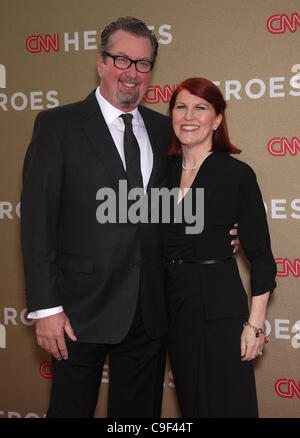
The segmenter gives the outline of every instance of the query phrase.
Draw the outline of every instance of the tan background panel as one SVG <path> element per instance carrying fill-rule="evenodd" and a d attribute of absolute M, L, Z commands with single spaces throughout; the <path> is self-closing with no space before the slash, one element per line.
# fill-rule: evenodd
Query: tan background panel
<path fill-rule="evenodd" d="M 255 366 L 261 417 L 299 417 L 300 381 L 299 357 L 300 351 L 299 277 L 300 271 L 300 201 L 298 168 L 299 152 L 287 150 L 285 154 L 275 155 L 289 142 L 291 149 L 299 144 L 299 107 L 300 97 L 299 78 L 292 79 L 300 70 L 292 71 L 293 66 L 300 64 L 300 10 L 298 0 L 225 0 L 172 0 L 132 1 L 112 0 L 53 0 L 49 3 L 45 0 L 1 0 L 0 53 L 0 118 L 1 139 L 0 186 L 0 231 L 1 235 L 0 276 L 1 301 L 0 306 L 0 417 L 42 417 L 46 412 L 51 381 L 49 363 L 50 357 L 36 346 L 33 326 L 26 318 L 23 271 L 19 240 L 19 202 L 23 159 L 31 136 L 34 119 L 39 111 L 51 106 L 81 100 L 98 85 L 96 66 L 97 50 L 101 29 L 118 16 L 132 15 L 144 20 L 148 26 L 153 26 L 159 41 L 159 55 L 146 98 L 146 105 L 163 113 L 167 113 L 170 90 L 183 79 L 193 76 L 202 76 L 218 83 L 228 103 L 228 121 L 232 142 L 244 151 L 239 158 L 253 166 L 259 180 L 267 210 L 274 254 L 278 264 L 278 286 L 270 304 L 266 324 L 270 341 Z M 162 417 L 180 417 L 170 367 L 167 362 Z M 32 53 L 26 49 L 26 40 L 33 35 L 41 35 L 44 39 L 48 33 L 58 44 L 57 49 Z M 106 417 L 109 362 L 107 360 L 95 417 Z M 249 293 L 249 267 L 241 251 L 238 261 L 245 286 Z M 270 29 L 266 25 L 268 19 L 274 15 Z M 273 138 L 274 143 L 270 153 L 267 146 Z M 31 40 L 31 48 L 37 47 L 37 40 Z"/>

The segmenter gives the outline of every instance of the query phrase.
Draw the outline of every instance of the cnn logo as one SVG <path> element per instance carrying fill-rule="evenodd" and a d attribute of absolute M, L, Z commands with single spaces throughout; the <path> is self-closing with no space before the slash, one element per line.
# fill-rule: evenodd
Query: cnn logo
<path fill-rule="evenodd" d="M 60 51 L 59 50 L 59 37 L 58 33 L 57 33 L 52 36 L 48 34 L 46 34 L 44 38 L 42 35 L 33 35 L 29 36 L 26 40 L 26 49 L 31 53 L 38 53 L 42 51 L 43 50 L 48 53 L 52 49 L 56 52 Z"/>
<path fill-rule="evenodd" d="M 153 86 L 151 84 L 148 88 L 146 93 L 144 99 L 145 102 L 151 104 L 156 104 L 160 102 L 161 101 L 165 103 L 168 103 L 171 97 L 177 86 L 178 85 L 174 84 L 173 87 L 166 85 L 162 88 L 159 86 Z"/>
<path fill-rule="evenodd" d="M 293 156 L 295 156 L 300 150 L 300 142 L 299 138 L 295 137 L 293 137 L 290 142 L 286 137 L 276 137 L 271 139 L 268 143 L 268 151 L 271 155 L 276 156 L 283 156 L 287 155 L 287 153 Z"/>
<path fill-rule="evenodd" d="M 277 267 L 277 276 L 280 277 L 288 277 L 290 274 L 296 278 L 300 276 L 300 259 L 295 259 L 294 262 L 293 262 L 286 258 L 277 258 L 275 260 Z"/>
<path fill-rule="evenodd" d="M 292 398 L 296 395 L 300 400 L 300 382 L 298 382 L 298 386 L 295 381 L 291 379 L 280 379 L 276 381 L 275 386 L 275 390 L 277 394 L 281 397 L 286 398 Z"/>
<path fill-rule="evenodd" d="M 266 26 L 268 31 L 273 34 L 281 34 L 288 30 L 291 32 L 295 32 L 299 27 L 300 29 L 300 17 L 298 13 L 295 12 L 291 14 L 291 18 L 288 17 L 287 14 L 276 14 L 271 16 L 267 21 Z"/>

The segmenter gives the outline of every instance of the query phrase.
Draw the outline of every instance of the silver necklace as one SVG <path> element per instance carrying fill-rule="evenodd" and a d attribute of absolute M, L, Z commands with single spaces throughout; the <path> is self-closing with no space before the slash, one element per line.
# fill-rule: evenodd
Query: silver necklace
<path fill-rule="evenodd" d="M 199 164 L 192 167 L 186 167 L 182 162 L 182 168 L 185 170 L 193 170 L 200 167 L 201 166 L 203 162 L 207 157 L 205 157 L 203 161 Z M 210 155 L 209 153 L 208 157 Z"/>
<path fill-rule="evenodd" d="M 183 162 L 182 164 L 182 168 L 185 170 L 192 170 L 197 168 L 201 166 L 202 163 L 198 165 L 196 165 L 192 167 L 188 167 L 184 166 Z"/>

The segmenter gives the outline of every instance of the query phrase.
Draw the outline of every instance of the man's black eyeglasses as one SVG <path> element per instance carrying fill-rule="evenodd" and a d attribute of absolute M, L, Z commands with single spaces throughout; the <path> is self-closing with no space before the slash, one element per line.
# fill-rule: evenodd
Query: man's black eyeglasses
<path fill-rule="evenodd" d="M 106 51 L 105 50 L 102 54 L 112 58 L 114 63 L 114 66 L 119 69 L 124 70 L 128 69 L 133 64 L 135 64 L 135 67 L 138 72 L 143 73 L 148 73 L 152 70 L 153 66 L 153 62 L 151 61 L 140 59 L 142 60 L 133 60 L 124 56 L 114 55 L 113 55 Z"/>

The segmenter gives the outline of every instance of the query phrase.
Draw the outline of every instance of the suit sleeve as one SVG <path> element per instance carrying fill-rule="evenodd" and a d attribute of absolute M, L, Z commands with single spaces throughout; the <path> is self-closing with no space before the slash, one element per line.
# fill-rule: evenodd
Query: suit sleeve
<path fill-rule="evenodd" d="M 61 204 L 61 194 L 63 182 L 63 156 L 59 139 L 55 127 L 52 114 L 48 112 L 42 112 L 36 117 L 33 136 L 25 157 L 23 171 L 23 186 L 21 196 L 21 241 L 24 265 L 27 308 L 29 312 L 62 305 L 57 284 L 58 232 L 59 216 Z"/>
<path fill-rule="evenodd" d="M 247 167 L 242 176 L 239 189 L 238 218 L 238 234 L 244 251 L 248 259 L 251 263 L 251 282 L 252 296 L 260 295 L 270 291 L 272 293 L 276 286 L 275 278 L 276 276 L 276 264 L 272 252 L 270 242 L 270 238 L 265 209 L 260 189 L 258 185 L 255 173 L 250 167 Z"/>

